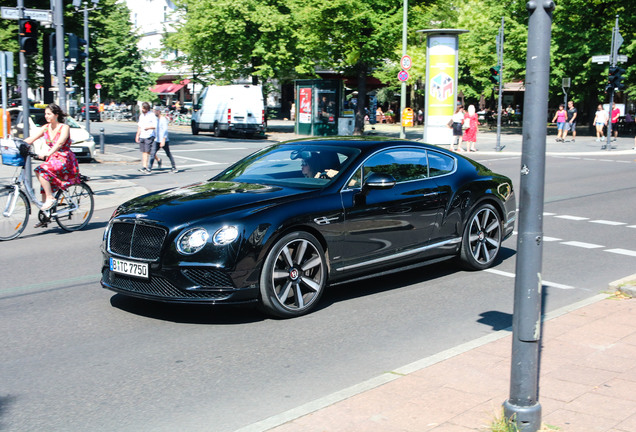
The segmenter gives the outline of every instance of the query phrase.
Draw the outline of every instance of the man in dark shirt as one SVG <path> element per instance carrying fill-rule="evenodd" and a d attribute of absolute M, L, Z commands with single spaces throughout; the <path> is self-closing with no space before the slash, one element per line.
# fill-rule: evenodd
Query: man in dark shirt
<path fill-rule="evenodd" d="M 564 142 L 569 130 L 572 131 L 572 142 L 575 142 L 576 134 L 576 127 L 577 109 L 575 108 L 572 100 L 568 101 L 567 119 L 565 127 L 564 138 Z"/>

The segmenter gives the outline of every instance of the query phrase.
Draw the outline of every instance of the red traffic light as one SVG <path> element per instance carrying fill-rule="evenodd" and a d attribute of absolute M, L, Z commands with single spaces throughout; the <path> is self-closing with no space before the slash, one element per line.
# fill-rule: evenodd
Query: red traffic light
<path fill-rule="evenodd" d="M 38 22 L 34 20 L 28 19 L 19 19 L 19 39 L 20 51 L 28 55 L 37 53 Z"/>

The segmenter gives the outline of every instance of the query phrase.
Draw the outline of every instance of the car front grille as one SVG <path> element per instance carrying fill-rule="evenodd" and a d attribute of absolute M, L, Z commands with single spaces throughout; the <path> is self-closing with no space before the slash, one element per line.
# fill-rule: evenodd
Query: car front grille
<path fill-rule="evenodd" d="M 162 246 L 166 236 L 167 232 L 164 228 L 136 222 L 125 222 L 116 222 L 112 225 L 109 236 L 109 251 L 119 256 L 149 261 L 156 261 L 159 259 Z"/>
<path fill-rule="evenodd" d="M 169 281 L 159 276 L 152 276 L 149 280 L 135 278 L 117 274 L 106 268 L 103 271 L 102 279 L 105 284 L 117 291 L 121 291 L 128 292 L 132 294 L 139 294 L 144 296 L 176 301 L 183 300 L 212 300 L 214 301 L 223 300 L 229 297 L 231 293 L 180 290 Z"/>
<path fill-rule="evenodd" d="M 191 268 L 182 269 L 182 274 L 194 283 L 202 287 L 227 288 L 234 288 L 234 285 L 231 279 L 225 272 L 218 270 Z"/>

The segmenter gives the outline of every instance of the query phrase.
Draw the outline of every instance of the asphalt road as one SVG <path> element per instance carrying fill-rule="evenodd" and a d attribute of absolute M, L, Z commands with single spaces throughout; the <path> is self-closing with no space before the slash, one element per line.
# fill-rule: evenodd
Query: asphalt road
<path fill-rule="evenodd" d="M 162 172 L 146 176 L 137 172 L 139 155 L 133 142 L 133 124 L 104 124 L 108 148 L 118 155 L 105 162 L 80 165 L 99 187 L 99 208 L 87 230 L 68 234 L 53 226 L 41 231 L 31 227 L 18 239 L 0 244 L 0 319 L 2 355 L 0 366 L 0 429 L 10 431 L 232 431 L 510 325 L 514 284 L 516 236 L 506 242 L 501 261 L 495 268 L 482 272 L 463 272 L 446 263 L 328 289 L 317 312 L 292 320 L 270 320 L 252 308 L 167 305 L 134 300 L 103 290 L 99 284 L 100 245 L 104 227 L 117 202 L 129 195 L 204 180 L 236 159 L 268 143 L 263 140 L 218 139 L 207 135 L 192 137 L 187 130 L 172 133 L 173 148 L 181 173 Z M 599 293 L 610 282 L 634 272 L 636 261 L 636 218 L 632 201 L 636 186 L 636 160 L 628 155 L 547 157 L 545 206 L 543 268 L 545 308 L 552 310 Z M 475 158 L 518 181 L 520 156 L 478 154 Z"/>

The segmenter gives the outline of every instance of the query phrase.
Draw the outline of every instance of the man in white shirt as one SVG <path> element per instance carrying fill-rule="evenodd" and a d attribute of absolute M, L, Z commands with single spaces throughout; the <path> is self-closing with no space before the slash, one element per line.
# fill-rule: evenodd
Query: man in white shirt
<path fill-rule="evenodd" d="M 157 153 L 159 149 L 163 149 L 170 161 L 172 166 L 171 171 L 173 173 L 177 173 L 178 169 L 176 168 L 175 161 L 170 151 L 168 129 L 168 122 L 165 116 L 162 115 L 160 106 L 155 106 L 154 111 L 155 115 L 158 119 L 157 123 L 157 127 L 155 130 L 155 140 L 152 146 L 148 168 L 151 172 L 154 160 L 157 160 L 159 168 L 161 168 L 161 160 L 158 156 Z"/>
<path fill-rule="evenodd" d="M 139 118 L 138 124 L 138 128 L 135 139 L 135 142 L 139 143 L 140 149 L 142 153 L 142 167 L 138 170 L 145 174 L 149 174 L 151 170 L 147 169 L 148 165 L 149 157 L 155 137 L 155 131 L 157 124 L 157 119 L 154 113 L 150 109 L 150 103 L 144 102 L 141 109 L 142 113 Z"/>

